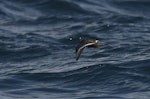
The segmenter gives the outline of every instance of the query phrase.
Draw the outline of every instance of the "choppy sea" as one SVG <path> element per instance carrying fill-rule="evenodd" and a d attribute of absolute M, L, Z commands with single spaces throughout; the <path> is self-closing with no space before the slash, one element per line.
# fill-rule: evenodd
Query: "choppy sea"
<path fill-rule="evenodd" d="M 150 99 L 150 0 L 1 0 L 0 3 L 0 99 Z M 99 41 L 104 43 L 104 45 L 96 49 L 93 48 L 85 49 L 77 62 L 75 59 L 75 49 L 81 38 L 86 39 L 98 39 Z"/>

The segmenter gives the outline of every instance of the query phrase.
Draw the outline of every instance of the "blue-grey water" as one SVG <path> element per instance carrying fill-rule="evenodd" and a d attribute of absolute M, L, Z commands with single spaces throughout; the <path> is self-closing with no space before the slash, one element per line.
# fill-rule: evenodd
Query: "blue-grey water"
<path fill-rule="evenodd" d="M 150 0 L 1 0 L 0 3 L 0 99 L 149 99 L 150 97 Z M 99 41 L 104 43 L 104 45 L 96 49 L 90 48 L 85 49 L 80 57 L 79 61 L 75 61 L 75 49 L 81 38 L 86 39 L 98 39 Z"/>

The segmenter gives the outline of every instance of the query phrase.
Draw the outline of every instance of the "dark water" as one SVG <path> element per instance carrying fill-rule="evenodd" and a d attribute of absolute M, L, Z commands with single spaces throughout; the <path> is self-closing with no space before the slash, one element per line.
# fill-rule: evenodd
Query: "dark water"
<path fill-rule="evenodd" d="M 42 99 L 150 99 L 150 0 L 1 0 L 0 3 L 0 99 L 35 99 L 33 98 Z M 79 38 L 92 39 L 97 39 L 106 44 L 98 49 L 85 49 L 78 62 L 75 59 L 75 48 L 79 41 Z"/>

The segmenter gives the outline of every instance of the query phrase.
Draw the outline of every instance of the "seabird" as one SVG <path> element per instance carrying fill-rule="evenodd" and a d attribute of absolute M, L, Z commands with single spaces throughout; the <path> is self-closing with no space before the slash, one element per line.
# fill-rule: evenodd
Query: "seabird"
<path fill-rule="evenodd" d="M 76 50 L 76 60 L 78 60 L 81 54 L 85 47 L 87 47 L 96 48 L 100 46 L 100 45 L 98 40 L 83 40 L 85 39 L 81 40 L 79 44 L 77 45 Z"/>

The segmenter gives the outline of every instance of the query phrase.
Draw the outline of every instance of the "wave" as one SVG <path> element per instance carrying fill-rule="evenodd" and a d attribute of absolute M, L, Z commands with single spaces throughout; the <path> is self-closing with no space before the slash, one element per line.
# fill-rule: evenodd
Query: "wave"
<path fill-rule="evenodd" d="M 61 0 L 54 0 L 56 1 L 51 0 L 47 0 L 41 1 L 37 0 L 36 2 L 32 1 L 23 1 L 25 0 L 15 1 L 13 2 L 9 0 L 6 0 L 1 2 L 1 7 L 0 5 L 1 10 L 0 11 L 1 15 L 0 17 L 7 21 L 20 20 L 34 20 L 38 18 L 54 15 L 57 16 L 67 15 L 71 16 L 78 15 L 82 15 L 86 16 L 93 15 L 91 16 L 99 15 L 103 15 L 108 16 L 112 14 L 123 15 L 138 17 L 143 17 L 148 18 L 150 14 L 148 9 L 150 4 L 149 1 L 137 1 L 139 0 L 133 1 L 127 1 L 113 0 L 115 1 L 109 0 L 105 0 L 99 1 L 97 0 L 93 1 L 87 0 L 83 1 L 75 0 L 77 1 Z"/>

